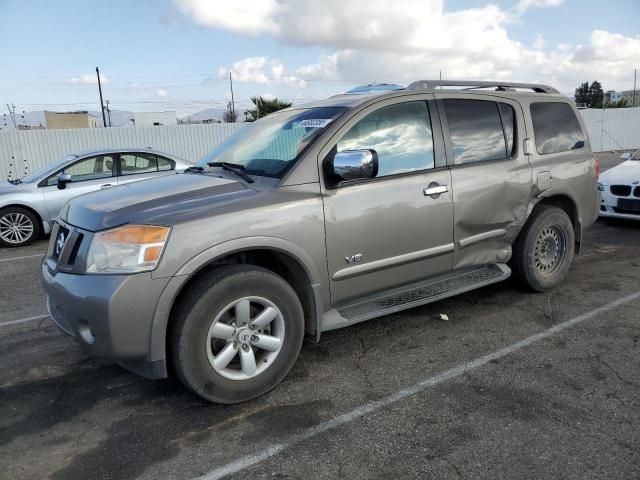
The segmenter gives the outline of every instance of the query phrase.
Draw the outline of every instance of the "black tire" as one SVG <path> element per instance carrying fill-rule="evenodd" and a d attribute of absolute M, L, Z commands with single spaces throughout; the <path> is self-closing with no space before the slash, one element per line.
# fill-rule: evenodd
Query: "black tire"
<path fill-rule="evenodd" d="M 543 205 L 535 208 L 515 243 L 513 250 L 512 266 L 514 278 L 526 289 L 538 292 L 544 292 L 554 288 L 563 281 L 567 274 L 573 258 L 575 243 L 575 234 L 571 220 L 565 211 L 557 207 L 547 205 Z M 558 254 L 554 256 L 554 248 Z"/>
<path fill-rule="evenodd" d="M 24 246 L 29 244 L 40 237 L 41 229 L 41 222 L 37 215 L 27 209 L 19 207 L 8 207 L 0 210 L 0 247 L 11 248 Z M 20 232 L 20 236 L 24 236 L 23 239 L 6 230 L 9 222 L 13 223 L 17 219 L 21 220 L 20 226 L 24 228 Z M 27 232 L 26 228 L 31 228 L 30 233 Z"/>
<path fill-rule="evenodd" d="M 169 333 L 170 337 L 171 358 L 175 372 L 181 382 L 202 398 L 214 403 L 231 404 L 247 401 L 268 392 L 283 380 L 297 359 L 304 338 L 304 316 L 300 301 L 292 287 L 283 279 L 271 271 L 259 267 L 247 265 L 228 265 L 216 269 L 196 281 L 182 299 L 176 310 Z M 270 301 L 280 310 L 284 324 L 284 338 L 279 352 L 268 367 L 255 377 L 246 379 L 228 379 L 214 369 L 208 358 L 207 349 L 211 347 L 206 341 L 210 327 L 215 319 L 227 306 L 241 298 L 250 296 L 262 297 Z"/>

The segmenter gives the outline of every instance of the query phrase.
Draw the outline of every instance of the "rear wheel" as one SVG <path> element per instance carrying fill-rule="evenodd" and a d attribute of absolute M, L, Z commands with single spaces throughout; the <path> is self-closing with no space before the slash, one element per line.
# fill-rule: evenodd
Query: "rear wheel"
<path fill-rule="evenodd" d="M 273 272 L 255 266 L 231 265 L 217 269 L 196 282 L 178 306 L 174 323 L 170 332 L 173 363 L 176 372 L 181 381 L 198 395 L 212 402 L 229 404 L 249 400 L 265 393 L 277 385 L 287 374 L 297 358 L 302 344 L 304 332 L 304 317 L 299 299 L 289 284 Z"/>
<path fill-rule="evenodd" d="M 564 210 L 553 206 L 544 205 L 535 208 L 514 246 L 512 263 L 514 276 L 522 285 L 531 290 L 541 292 L 552 289 L 563 281 L 570 267 L 574 254 L 575 236 L 571 220 Z"/>
<path fill-rule="evenodd" d="M 38 238 L 40 234 L 40 222 L 36 215 L 26 209 L 19 207 L 9 207 L 0 210 L 0 246 L 5 247 L 18 247 L 26 245 Z"/>

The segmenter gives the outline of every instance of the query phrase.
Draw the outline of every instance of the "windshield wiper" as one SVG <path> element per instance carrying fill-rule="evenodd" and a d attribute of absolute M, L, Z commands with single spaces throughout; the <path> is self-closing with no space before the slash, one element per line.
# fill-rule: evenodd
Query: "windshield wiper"
<path fill-rule="evenodd" d="M 254 183 L 254 181 L 248 174 L 244 172 L 245 168 L 243 165 L 226 162 L 208 162 L 207 164 L 212 167 L 220 167 L 235 174 L 239 176 L 249 183 Z"/>
<path fill-rule="evenodd" d="M 201 173 L 204 171 L 204 168 L 199 166 L 190 166 L 184 170 L 184 172 L 188 172 Z"/>

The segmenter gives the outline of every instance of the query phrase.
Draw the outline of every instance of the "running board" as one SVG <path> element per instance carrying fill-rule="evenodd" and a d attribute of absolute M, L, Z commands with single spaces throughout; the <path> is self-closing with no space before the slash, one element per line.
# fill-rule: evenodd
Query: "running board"
<path fill-rule="evenodd" d="M 507 279 L 512 272 L 506 264 L 495 264 L 477 268 L 456 272 L 450 275 L 387 291 L 349 305 L 340 306 L 325 313 L 322 323 L 322 331 L 331 330 L 373 318 L 382 316 L 436 301 Z"/>

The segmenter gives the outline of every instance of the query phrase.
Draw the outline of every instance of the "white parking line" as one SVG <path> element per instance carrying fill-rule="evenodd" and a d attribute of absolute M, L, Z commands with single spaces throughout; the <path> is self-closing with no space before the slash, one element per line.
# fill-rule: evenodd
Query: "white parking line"
<path fill-rule="evenodd" d="M 342 414 L 330 420 L 308 428 L 286 438 L 282 442 L 272 445 L 253 455 L 245 456 L 212 470 L 196 480 L 215 480 L 238 472 L 255 465 L 299 443 L 319 435 L 327 431 L 349 423 L 378 410 L 444 382 L 460 376 L 465 373 L 483 366 L 490 362 L 504 357 L 603 313 L 640 298 L 640 292 L 636 292 L 554 326 L 542 332 L 538 333 L 498 350 L 464 364 L 459 365 L 441 373 L 423 380 L 413 385 L 398 391 L 379 400 L 369 402 Z"/>
<path fill-rule="evenodd" d="M 31 258 L 42 257 L 46 254 L 34 254 L 36 255 L 32 255 L 16 257 L 4 259 L 0 259 L 0 262 L 5 262 L 18 260 Z"/>
<path fill-rule="evenodd" d="M 44 319 L 49 318 L 48 314 L 44 315 L 43 315 L 25 318 L 6 322 L 2 322 L 0 323 L 0 327 L 13 325 L 35 321 Z"/>

